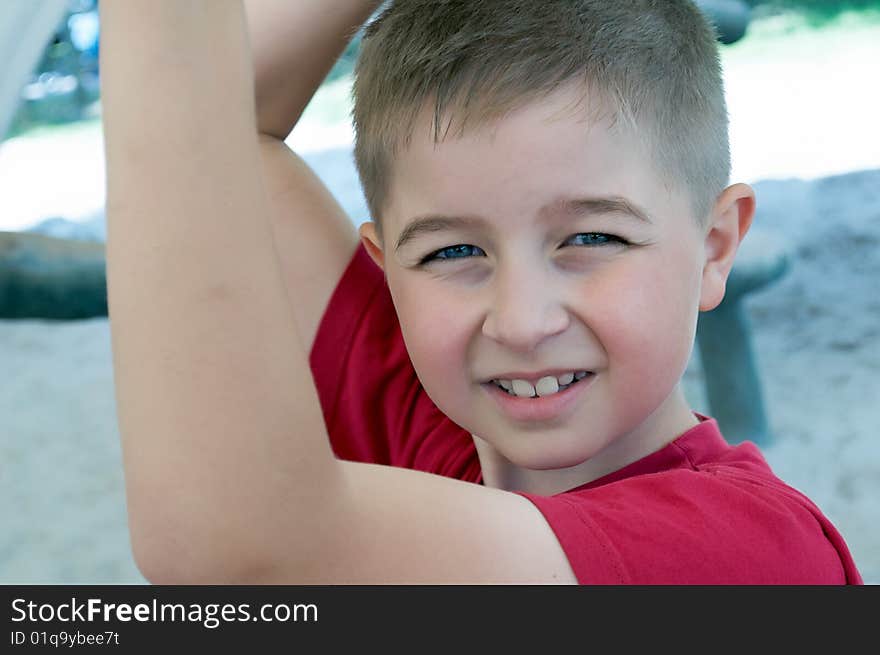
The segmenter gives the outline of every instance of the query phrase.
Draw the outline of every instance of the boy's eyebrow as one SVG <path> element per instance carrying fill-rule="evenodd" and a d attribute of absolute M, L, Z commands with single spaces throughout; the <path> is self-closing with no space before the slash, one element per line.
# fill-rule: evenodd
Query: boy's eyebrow
<path fill-rule="evenodd" d="M 585 215 L 597 215 L 620 214 L 632 217 L 647 223 L 653 223 L 648 213 L 632 201 L 620 196 L 603 197 L 564 198 L 545 205 L 540 211 L 542 218 L 557 215 L 573 218 Z M 395 247 L 395 251 L 399 251 L 405 244 L 425 234 L 461 228 L 486 225 L 488 221 L 478 216 L 448 216 L 432 214 L 413 218 L 402 231 Z"/>

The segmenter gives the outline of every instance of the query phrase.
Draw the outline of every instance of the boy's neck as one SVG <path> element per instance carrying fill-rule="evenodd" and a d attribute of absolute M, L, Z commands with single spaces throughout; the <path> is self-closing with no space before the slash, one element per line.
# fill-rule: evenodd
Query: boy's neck
<path fill-rule="evenodd" d="M 512 463 L 488 443 L 476 435 L 472 435 L 481 465 L 484 486 L 488 487 L 546 495 L 552 495 L 576 488 L 616 471 L 663 448 L 682 434 L 697 425 L 699 421 L 687 403 L 681 390 L 678 386 L 670 397 L 636 429 L 616 439 L 594 456 L 578 465 L 561 469 L 538 470 L 521 468 Z"/>

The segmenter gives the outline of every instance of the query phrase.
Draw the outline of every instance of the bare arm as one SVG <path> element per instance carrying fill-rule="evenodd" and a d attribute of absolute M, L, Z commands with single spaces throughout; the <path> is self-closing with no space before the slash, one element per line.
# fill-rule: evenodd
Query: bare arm
<path fill-rule="evenodd" d="M 245 4 L 249 33 L 253 51 L 257 121 L 263 170 L 269 198 L 272 231 L 290 302 L 297 310 L 294 318 L 306 348 L 310 350 L 329 299 L 357 247 L 358 237 L 353 223 L 323 183 L 304 161 L 283 142 L 295 125 L 334 63 L 358 28 L 380 4 L 380 0 L 247 0 Z"/>
<path fill-rule="evenodd" d="M 382 0 L 301 0 L 294 2 L 279 0 L 246 0 L 246 9 L 253 48 L 258 126 L 261 133 L 283 141 L 288 136 L 316 91 L 357 30 L 380 4 Z"/>
<path fill-rule="evenodd" d="M 146 577 L 155 583 L 288 582 L 571 582 L 574 576 L 552 532 L 534 506 L 515 494 L 403 469 L 337 461 L 331 453 L 316 393 L 273 249 L 267 197 L 261 174 L 246 27 L 240 0 L 153 0 L 148 3 L 102 2 L 102 71 L 107 168 L 108 290 L 117 405 L 122 441 L 131 536 L 136 558 Z"/>
<path fill-rule="evenodd" d="M 101 57 L 107 173 L 107 253 L 108 295 L 117 400 L 134 549 L 139 561 L 162 552 L 197 575 L 202 560 L 252 553 L 255 563 L 263 560 L 260 543 L 277 519 L 270 507 L 280 500 L 291 507 L 305 503 L 310 491 L 301 482 L 318 476 L 325 489 L 338 479 L 326 436 L 316 429 L 306 430 L 291 447 L 291 426 L 323 424 L 313 387 L 294 388 L 308 367 L 285 294 L 268 221 L 269 210 L 261 174 L 254 115 L 252 74 L 242 8 L 239 0 L 154 0 L 101 3 L 102 40 Z M 197 535 L 195 550 L 177 542 L 180 534 Z M 307 519 L 294 511 L 283 518 L 305 527 Z M 250 572 L 250 562 L 242 558 L 239 565 Z"/>

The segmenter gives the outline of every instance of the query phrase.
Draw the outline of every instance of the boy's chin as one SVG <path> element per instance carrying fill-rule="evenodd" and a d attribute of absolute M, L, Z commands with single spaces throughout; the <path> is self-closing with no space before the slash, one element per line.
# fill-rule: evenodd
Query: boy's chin
<path fill-rule="evenodd" d="M 583 431 L 575 434 L 574 429 L 569 427 L 570 434 L 564 434 L 557 430 L 551 435 L 547 434 L 543 435 L 538 431 L 519 437 L 514 443 L 508 430 L 499 436 L 485 430 L 486 438 L 471 433 L 481 462 L 485 464 L 485 457 L 491 457 L 495 462 L 530 471 L 550 471 L 572 469 L 583 465 L 603 450 L 604 443 L 590 443 L 584 439 Z"/>

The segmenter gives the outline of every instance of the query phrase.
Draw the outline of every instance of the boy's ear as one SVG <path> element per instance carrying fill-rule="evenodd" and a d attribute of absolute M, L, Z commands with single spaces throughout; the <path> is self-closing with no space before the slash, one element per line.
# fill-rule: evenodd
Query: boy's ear
<path fill-rule="evenodd" d="M 709 311 L 718 306 L 724 297 L 727 280 L 732 267 L 739 244 L 745 236 L 752 222 L 755 211 L 755 194 L 753 189 L 745 184 L 738 183 L 727 188 L 720 194 L 712 211 L 705 239 L 705 248 L 706 258 L 703 271 L 699 311 Z"/>
<path fill-rule="evenodd" d="M 360 225 L 359 230 L 360 237 L 365 249 L 377 266 L 384 270 L 384 253 L 376 231 L 375 223 L 370 220 Z"/>

